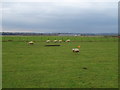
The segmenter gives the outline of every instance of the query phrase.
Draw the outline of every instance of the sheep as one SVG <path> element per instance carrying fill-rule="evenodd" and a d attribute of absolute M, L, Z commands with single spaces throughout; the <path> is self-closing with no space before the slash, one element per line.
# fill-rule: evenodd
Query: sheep
<path fill-rule="evenodd" d="M 77 53 L 81 51 L 77 48 L 73 48 L 72 51 Z"/>
<path fill-rule="evenodd" d="M 62 41 L 63 40 L 59 40 L 60 44 Z"/>
<path fill-rule="evenodd" d="M 46 40 L 47 43 L 51 42 L 49 41 L 51 40 Z"/>
<path fill-rule="evenodd" d="M 30 45 L 35 44 L 33 43 L 35 42 L 31 41 L 27 43 Z"/>
<path fill-rule="evenodd" d="M 70 42 L 70 39 L 69 39 L 67 40 L 66 41 L 66 42 Z"/>
<path fill-rule="evenodd" d="M 55 42 L 55 43 L 59 41 L 57 40 L 52 41 Z"/>
<path fill-rule="evenodd" d="M 80 46 L 76 46 L 79 48 L 80 48 Z"/>

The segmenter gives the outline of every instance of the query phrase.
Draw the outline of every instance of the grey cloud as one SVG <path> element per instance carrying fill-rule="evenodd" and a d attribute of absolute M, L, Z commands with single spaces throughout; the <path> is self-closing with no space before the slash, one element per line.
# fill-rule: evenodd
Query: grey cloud
<path fill-rule="evenodd" d="M 9 9 L 5 11 L 4 10 L 3 22 L 3 26 L 4 30 L 7 29 L 21 29 L 21 31 L 26 29 L 27 30 L 32 30 L 36 32 L 41 32 L 43 29 L 43 32 L 117 32 L 117 12 L 116 8 L 117 9 L 112 3 L 108 4 L 107 3 L 108 7 L 106 5 L 106 8 L 102 9 L 96 9 L 99 7 L 95 6 L 90 8 L 82 8 L 78 6 L 77 7 L 75 6 L 72 7 L 68 5 L 67 6 L 63 5 L 61 5 L 61 6 L 54 3 L 17 3 L 20 6 L 16 6 L 16 3 L 6 3 L 4 5 L 5 8 L 10 8 L 10 11 Z M 101 5 L 105 5 L 107 4 L 102 4 L 101 2 Z M 14 8 L 17 7 L 19 8 Z M 111 4 L 111 8 L 110 6 Z"/>

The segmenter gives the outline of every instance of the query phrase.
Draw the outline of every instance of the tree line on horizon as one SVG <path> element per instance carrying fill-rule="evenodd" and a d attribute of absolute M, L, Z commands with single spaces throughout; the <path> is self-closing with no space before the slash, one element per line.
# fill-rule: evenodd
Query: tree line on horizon
<path fill-rule="evenodd" d="M 26 32 L 0 32 L 0 35 L 41 35 L 45 36 L 43 35 L 52 36 L 102 36 L 100 35 L 105 36 L 120 36 L 120 35 L 119 35 L 116 33 L 34 33 L 28 32 L 30 33 Z"/>

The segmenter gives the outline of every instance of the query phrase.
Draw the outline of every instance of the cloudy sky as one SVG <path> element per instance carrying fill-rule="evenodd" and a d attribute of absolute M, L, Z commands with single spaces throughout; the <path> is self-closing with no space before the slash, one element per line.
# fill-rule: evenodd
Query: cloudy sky
<path fill-rule="evenodd" d="M 0 10 L 2 10 L 2 31 L 21 32 L 69 32 L 74 33 L 72 32 L 79 33 L 117 33 L 118 31 L 118 0 L 5 0 L 3 1 L 2 2 L 2 6 L 0 6 Z"/>

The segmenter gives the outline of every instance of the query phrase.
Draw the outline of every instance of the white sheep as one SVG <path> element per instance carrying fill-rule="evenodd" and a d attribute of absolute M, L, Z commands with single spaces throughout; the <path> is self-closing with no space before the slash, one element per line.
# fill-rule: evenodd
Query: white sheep
<path fill-rule="evenodd" d="M 80 52 L 81 51 L 77 48 L 73 48 L 72 51 L 78 53 L 76 52 Z"/>
<path fill-rule="evenodd" d="M 51 40 L 46 40 L 47 43 L 51 42 L 49 41 Z"/>
<path fill-rule="evenodd" d="M 66 42 L 70 42 L 70 39 L 69 39 L 67 40 L 66 41 Z"/>
<path fill-rule="evenodd" d="M 63 40 L 59 40 L 60 44 L 62 41 Z"/>
<path fill-rule="evenodd" d="M 57 40 L 52 41 L 55 42 L 55 43 L 59 41 Z"/>
<path fill-rule="evenodd" d="M 35 43 L 33 41 L 29 41 L 31 42 L 29 42 L 27 43 L 31 45 Z"/>

